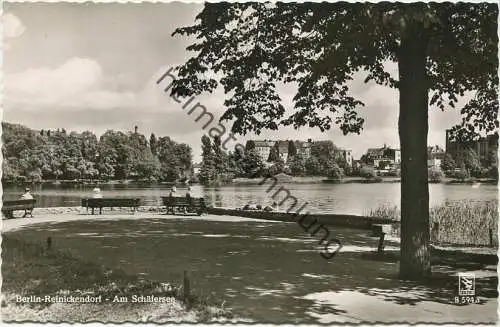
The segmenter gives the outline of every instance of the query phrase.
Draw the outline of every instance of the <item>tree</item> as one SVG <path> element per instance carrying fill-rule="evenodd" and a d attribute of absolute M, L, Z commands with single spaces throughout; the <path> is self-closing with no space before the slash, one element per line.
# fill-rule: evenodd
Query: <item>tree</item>
<path fill-rule="evenodd" d="M 360 168 L 359 175 L 364 178 L 368 179 L 372 179 L 376 177 L 378 177 L 377 176 L 374 169 L 372 167 L 364 166 Z"/>
<path fill-rule="evenodd" d="M 272 147 L 271 146 L 270 152 L 268 157 L 267 162 L 276 162 L 280 159 L 278 149 L 277 142 L 276 145 Z"/>
<path fill-rule="evenodd" d="M 441 163 L 441 169 L 446 172 L 454 170 L 456 168 L 456 164 L 452 157 L 449 153 L 446 153 Z"/>
<path fill-rule="evenodd" d="M 297 149 L 296 145 L 294 141 L 288 141 L 288 156 L 289 158 L 293 158 L 296 154 L 297 156 Z"/>
<path fill-rule="evenodd" d="M 466 167 L 465 168 L 465 164 L 462 163 L 459 170 L 453 174 L 453 177 L 458 179 L 462 181 L 466 180 L 470 178 L 470 174 Z"/>
<path fill-rule="evenodd" d="M 156 148 L 157 150 L 157 139 L 154 133 L 151 133 L 150 138 L 149 144 L 150 148 L 151 151 L 153 155 L 157 155 Z"/>
<path fill-rule="evenodd" d="M 217 134 L 213 139 L 213 146 L 212 144 L 214 162 L 215 166 L 214 167 L 216 171 L 219 176 L 225 173 L 226 173 L 226 169 L 227 157 L 221 146 L 221 140 L 220 138 Z"/>
<path fill-rule="evenodd" d="M 343 179 L 344 175 L 345 175 L 343 169 L 339 167 L 336 163 L 334 163 L 327 173 L 328 178 L 339 181 Z"/>
<path fill-rule="evenodd" d="M 330 3 L 207 3 L 193 26 L 178 28 L 173 34 L 189 36 L 198 41 L 187 48 L 198 53 L 177 70 L 179 76 L 170 91 L 177 96 L 189 96 L 215 90 L 220 82 L 229 98 L 224 102 L 227 109 L 221 118 L 233 121 L 232 132 L 244 134 L 249 131 L 259 132 L 263 129 L 277 130 L 280 125 L 317 127 L 323 131 L 331 128 L 332 123 L 338 124 L 343 133 L 359 133 L 365 121 L 356 112 L 363 103 L 349 94 L 349 82 L 360 70 L 366 73 L 366 80 L 399 89 L 399 132 L 401 151 L 401 249 L 400 278 L 420 279 L 431 274 L 429 222 L 429 199 L 427 161 L 428 105 L 435 105 L 444 110 L 447 105 L 454 106 L 465 92 L 475 91 L 477 95 L 462 108 L 463 121 L 451 131 L 461 138 L 467 138 L 479 131 L 490 131 L 498 127 L 498 83 L 497 26 L 498 6 L 492 3 L 351 3 Z M 295 111 L 287 117 L 276 87 L 278 81 L 298 85 L 294 99 Z M 387 62 L 397 63 L 399 75 L 397 79 L 387 71 Z"/>
<path fill-rule="evenodd" d="M 319 161 L 317 158 L 317 157 L 311 155 L 306 159 L 305 164 L 306 173 L 311 176 L 316 176 L 320 175 L 321 171 L 321 169 Z"/>
<path fill-rule="evenodd" d="M 488 153 L 487 162 L 488 167 L 498 167 L 498 152 L 494 150 L 490 150 Z"/>
<path fill-rule="evenodd" d="M 213 151 L 212 143 L 210 139 L 207 135 L 203 135 L 201 139 L 202 145 L 202 161 L 200 170 L 200 174 L 199 178 L 201 183 L 208 185 L 214 182 L 216 178 L 217 173 L 216 168 L 216 164 Z"/>
<path fill-rule="evenodd" d="M 285 165 L 284 161 L 280 158 L 278 158 L 278 159 L 272 166 L 268 168 L 267 173 L 267 175 L 272 176 L 282 173 L 286 173 Z"/>
<path fill-rule="evenodd" d="M 253 140 L 249 140 L 248 142 L 247 140 L 245 147 L 245 151 L 249 151 L 255 149 L 256 146 L 254 141 Z"/>
<path fill-rule="evenodd" d="M 246 175 L 246 177 L 256 177 L 260 176 L 263 171 L 264 167 L 264 163 L 259 155 L 254 148 L 246 152 L 245 156 L 242 161 L 242 168 Z"/>
<path fill-rule="evenodd" d="M 481 169 L 481 165 L 479 157 L 475 151 L 468 147 L 462 149 L 456 153 L 455 157 L 455 161 L 458 166 L 464 166 L 471 174 L 475 176 L 479 173 Z"/>
<path fill-rule="evenodd" d="M 429 177 L 429 181 L 433 183 L 440 183 L 443 181 L 444 177 L 443 171 L 439 168 L 437 167 L 434 167 L 430 168 L 428 173 Z"/>
<path fill-rule="evenodd" d="M 299 154 L 296 154 L 292 159 L 289 165 L 290 171 L 291 169 L 291 174 L 295 176 L 302 176 L 306 174 L 306 167 L 304 158 Z"/>

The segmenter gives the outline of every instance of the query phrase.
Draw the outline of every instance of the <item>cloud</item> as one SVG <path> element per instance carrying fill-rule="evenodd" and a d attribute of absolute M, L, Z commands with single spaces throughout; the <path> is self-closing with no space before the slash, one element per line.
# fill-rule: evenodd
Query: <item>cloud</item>
<path fill-rule="evenodd" d="M 3 49 L 7 51 L 10 47 L 10 39 L 19 37 L 23 34 L 26 29 L 18 17 L 10 13 L 6 13 L 2 15 L 3 42 Z"/>
<path fill-rule="evenodd" d="M 10 13 L 7 13 L 2 16 L 3 32 L 3 36 L 6 38 L 13 38 L 18 37 L 23 34 L 26 28 L 18 17 Z"/>
<path fill-rule="evenodd" d="M 85 109 L 104 110 L 116 107 L 127 107 L 135 104 L 135 92 L 120 90 L 120 86 L 113 86 L 109 77 L 105 79 L 101 66 L 96 61 L 84 58 L 72 58 L 56 68 L 45 67 L 26 70 L 18 73 L 5 75 L 4 86 L 5 106 L 6 110 L 15 110 L 20 108 L 33 111 L 60 109 L 71 110 L 80 110 Z"/>

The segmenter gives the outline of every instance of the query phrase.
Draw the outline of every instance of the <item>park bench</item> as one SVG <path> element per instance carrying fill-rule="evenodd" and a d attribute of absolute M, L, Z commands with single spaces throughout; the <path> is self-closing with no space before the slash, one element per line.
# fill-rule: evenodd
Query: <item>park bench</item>
<path fill-rule="evenodd" d="M 94 209 L 99 208 L 99 214 L 102 214 L 102 209 L 105 208 L 132 208 L 133 212 L 137 210 L 140 205 L 140 198 L 88 198 L 86 199 L 82 199 L 82 207 L 84 207 L 88 210 L 90 208 L 93 216 L 94 212 Z"/>
<path fill-rule="evenodd" d="M 186 197 L 173 197 L 167 196 L 162 198 L 163 204 L 166 208 L 167 213 L 175 214 L 176 210 L 179 212 L 188 213 L 197 213 L 195 214 L 200 215 L 206 211 L 206 207 L 205 203 L 204 198 Z"/>
<path fill-rule="evenodd" d="M 23 216 L 23 218 L 29 215 L 32 217 L 32 212 L 35 206 L 36 200 L 34 199 L 21 199 L 19 200 L 3 201 L 2 210 L 2 214 L 7 218 L 14 218 L 13 213 L 15 211 L 20 210 L 24 210 L 25 212 Z"/>

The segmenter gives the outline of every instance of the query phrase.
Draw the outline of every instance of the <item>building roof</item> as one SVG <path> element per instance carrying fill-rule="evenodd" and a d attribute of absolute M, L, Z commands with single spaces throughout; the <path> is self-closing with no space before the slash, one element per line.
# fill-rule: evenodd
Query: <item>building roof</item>
<path fill-rule="evenodd" d="M 384 148 L 370 148 L 367 150 L 367 154 L 370 156 L 383 156 L 386 149 Z"/>

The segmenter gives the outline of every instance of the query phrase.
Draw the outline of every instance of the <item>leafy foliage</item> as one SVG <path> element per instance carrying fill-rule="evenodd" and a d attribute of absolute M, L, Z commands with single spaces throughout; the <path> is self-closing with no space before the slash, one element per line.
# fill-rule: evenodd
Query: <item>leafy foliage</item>
<path fill-rule="evenodd" d="M 187 48 L 198 54 L 179 67 L 179 79 L 171 92 L 186 96 L 214 90 L 220 83 L 229 96 L 225 102 L 227 109 L 222 119 L 235 119 L 231 131 L 242 133 L 264 129 L 276 130 L 280 124 L 286 125 L 318 127 L 322 130 L 329 129 L 335 122 L 344 133 L 359 132 L 364 122 L 356 110 L 365 104 L 350 94 L 348 83 L 359 70 L 366 72 L 366 81 L 372 80 L 379 84 L 398 88 L 398 81 L 385 69 L 387 62 L 398 61 L 400 40 L 406 36 L 415 25 L 421 27 L 426 45 L 428 87 L 431 93 L 430 103 L 442 109 L 455 106 L 459 97 L 469 91 L 477 93 L 461 110 L 463 122 L 453 130 L 459 138 L 470 137 L 481 131 L 490 131 L 498 128 L 497 25 L 498 6 L 492 3 L 418 3 L 408 4 L 384 2 L 380 3 L 248 3 L 207 3 L 193 26 L 178 28 L 173 35 L 195 36 L 198 41 Z M 293 113 L 287 116 L 276 90 L 276 82 L 292 83 L 298 86 Z M 218 80 L 207 74 L 210 70 L 222 78 Z"/>
<path fill-rule="evenodd" d="M 87 131 L 80 133 L 72 132 L 68 134 L 64 129 L 57 131 L 35 131 L 20 125 L 3 123 L 3 137 L 4 145 L 2 149 L 4 158 L 3 169 L 3 180 L 17 182 L 38 182 L 44 179 L 63 179 L 67 180 L 82 179 L 123 179 L 128 178 L 144 180 L 175 180 L 181 175 L 190 173 L 192 156 L 190 147 L 184 144 L 179 144 L 166 137 L 162 137 L 157 141 L 153 134 L 150 141 L 154 139 L 155 147 L 155 153 L 153 153 L 144 135 L 137 133 L 125 133 L 117 131 L 108 130 L 99 139 L 91 132 Z"/>
<path fill-rule="evenodd" d="M 444 174 L 443 172 L 440 168 L 436 167 L 433 167 L 429 169 L 429 181 L 433 183 L 440 183 L 442 182 L 444 178 Z"/>
<path fill-rule="evenodd" d="M 363 168 L 362 166 L 359 172 L 359 175 L 362 177 L 369 179 L 375 178 L 377 176 L 375 171 L 372 167 L 364 166 Z"/>
<path fill-rule="evenodd" d="M 448 152 L 444 157 L 441 163 L 441 169 L 444 171 L 450 171 L 455 169 L 456 167 L 456 163 L 453 158 Z"/>

